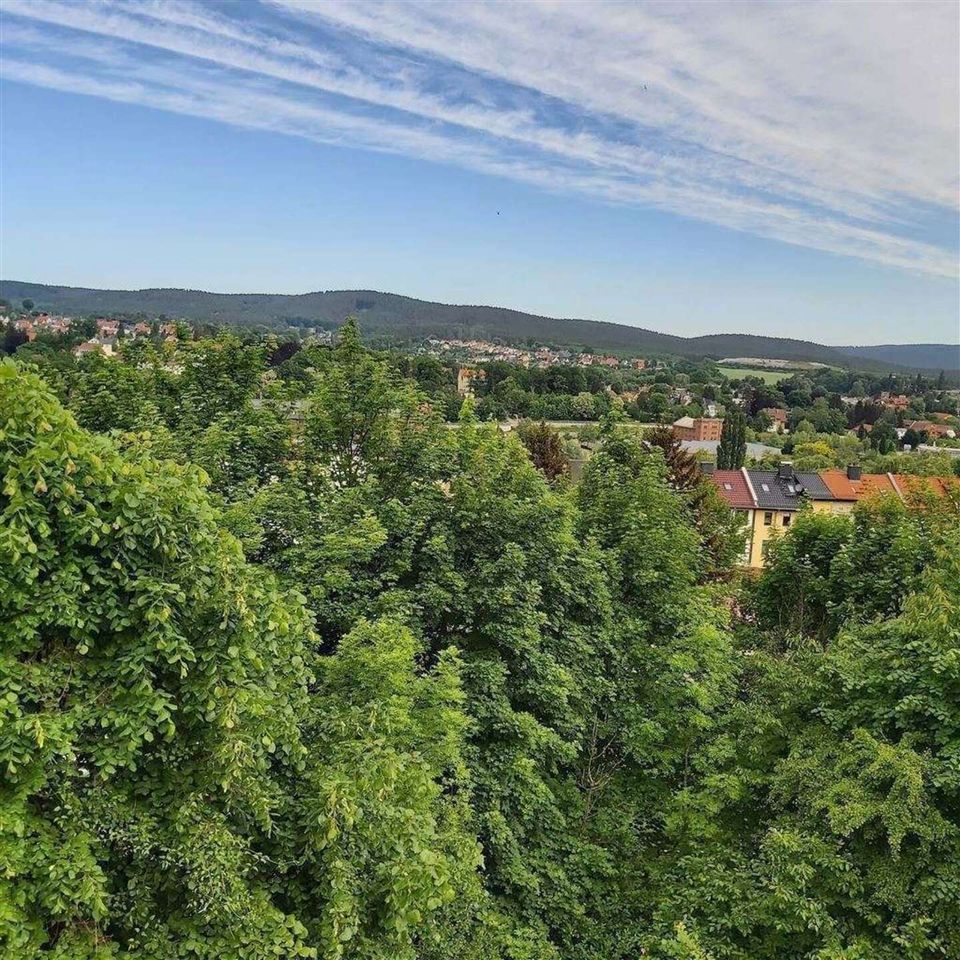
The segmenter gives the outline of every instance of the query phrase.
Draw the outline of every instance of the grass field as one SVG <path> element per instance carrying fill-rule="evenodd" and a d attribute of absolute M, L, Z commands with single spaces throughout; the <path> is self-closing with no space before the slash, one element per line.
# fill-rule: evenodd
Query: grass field
<path fill-rule="evenodd" d="M 783 370 L 776 370 L 755 368 L 724 366 L 719 366 L 718 370 L 726 376 L 730 378 L 742 378 L 747 376 L 760 377 L 765 383 L 774 384 L 780 380 L 789 377 L 794 373 L 803 371 Z"/>

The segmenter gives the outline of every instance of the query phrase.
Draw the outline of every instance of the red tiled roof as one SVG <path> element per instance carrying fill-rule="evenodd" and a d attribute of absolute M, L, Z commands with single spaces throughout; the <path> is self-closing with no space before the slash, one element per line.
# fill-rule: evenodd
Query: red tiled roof
<path fill-rule="evenodd" d="M 930 493 L 942 497 L 949 494 L 956 495 L 960 494 L 960 479 L 949 477 L 932 477 L 897 474 L 892 476 L 902 496 L 906 497 L 916 493 Z"/>
<path fill-rule="evenodd" d="M 721 495 L 731 507 L 741 509 L 754 509 L 753 499 L 746 481 L 741 471 L 737 470 L 718 470 L 707 476 L 715 484 Z"/>
<path fill-rule="evenodd" d="M 837 500 L 856 501 L 880 494 L 898 493 L 888 474 L 863 474 L 859 480 L 850 480 L 845 470 L 833 469 L 820 471 L 820 477 Z"/>

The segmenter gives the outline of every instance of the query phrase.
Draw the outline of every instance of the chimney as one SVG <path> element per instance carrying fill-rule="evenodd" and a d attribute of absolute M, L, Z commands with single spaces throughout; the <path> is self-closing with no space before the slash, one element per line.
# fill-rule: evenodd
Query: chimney
<path fill-rule="evenodd" d="M 794 478 L 794 470 L 792 462 L 786 461 L 788 462 L 780 462 L 778 469 L 778 479 L 791 480 Z"/>
<path fill-rule="evenodd" d="M 862 474 L 862 466 L 851 464 L 847 466 L 847 478 L 851 481 L 857 481 L 861 480 Z"/>
<path fill-rule="evenodd" d="M 706 475 L 713 474 L 716 468 L 716 464 L 712 462 L 701 462 L 700 467 L 701 473 Z"/>

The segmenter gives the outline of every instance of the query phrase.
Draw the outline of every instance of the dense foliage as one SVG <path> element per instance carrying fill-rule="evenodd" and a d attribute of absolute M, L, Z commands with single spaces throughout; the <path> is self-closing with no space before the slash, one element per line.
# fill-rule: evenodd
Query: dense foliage
<path fill-rule="evenodd" d="M 73 369 L 0 363 L 0 929 L 0 957 L 321 959 L 328 960 L 932 960 L 960 955 L 960 513 L 950 499 L 861 505 L 850 518 L 802 512 L 758 579 L 742 582 L 733 565 L 743 546 L 740 524 L 665 430 L 641 439 L 613 405 L 578 482 L 569 480 L 561 439 L 542 423 L 505 435 L 466 401 L 454 426 L 431 399 L 431 365 L 406 369 L 366 349 L 350 323 L 335 350 L 242 344 L 228 337 L 166 353 L 146 343 L 125 362 L 97 359 Z"/>

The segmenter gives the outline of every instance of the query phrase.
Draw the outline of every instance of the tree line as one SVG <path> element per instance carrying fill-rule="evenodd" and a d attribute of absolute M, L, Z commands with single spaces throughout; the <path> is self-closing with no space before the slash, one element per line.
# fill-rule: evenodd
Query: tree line
<path fill-rule="evenodd" d="M 451 429 L 415 382 L 365 347 L 351 323 L 334 350 L 315 354 L 300 371 L 309 405 L 271 396 L 260 359 L 230 340 L 185 354 L 179 367 L 93 362 L 68 382 L 6 359 L 0 366 L 0 948 L 7 957 L 389 960 L 667 960 L 923 960 L 960 954 L 960 778 L 960 523 L 951 500 L 865 505 L 848 518 L 801 513 L 757 581 L 736 575 L 740 520 L 701 483 L 696 467 L 664 430 L 643 440 L 611 414 L 579 484 L 545 468 L 557 452 L 551 436 L 530 428 L 526 442 L 479 421 L 470 400 Z"/>

